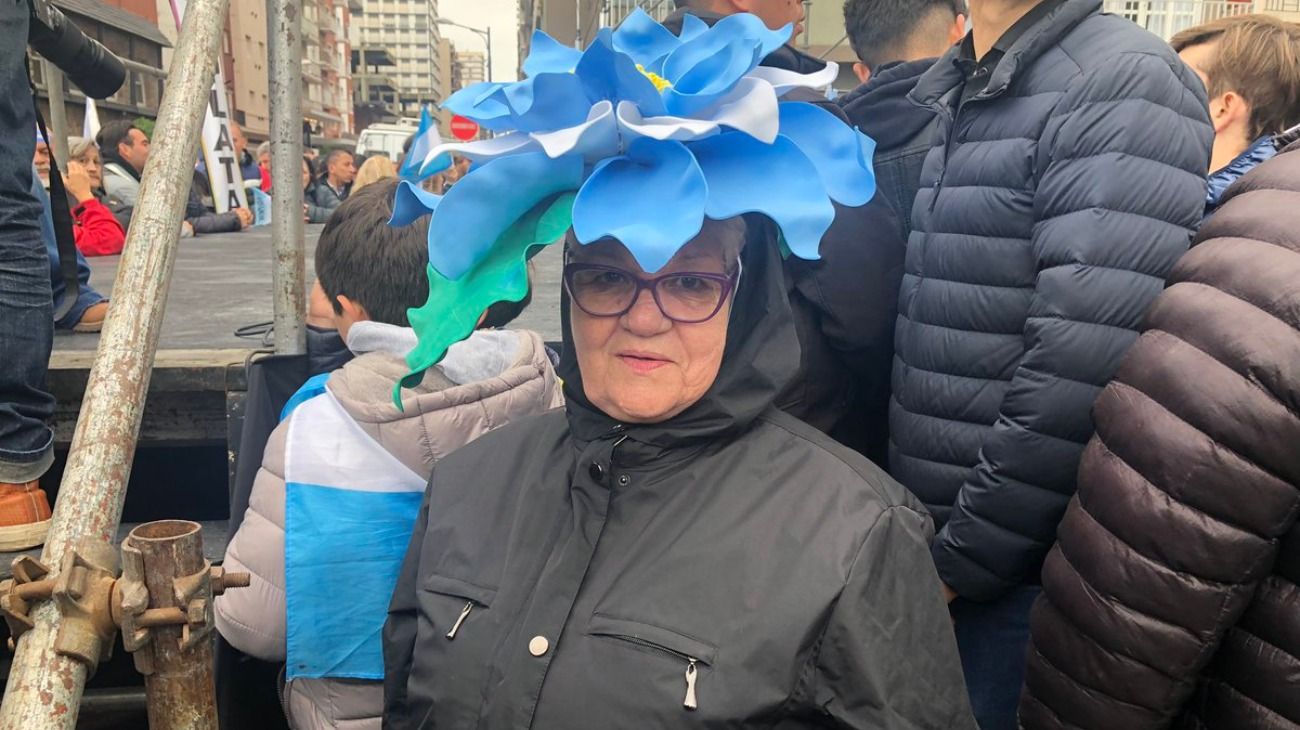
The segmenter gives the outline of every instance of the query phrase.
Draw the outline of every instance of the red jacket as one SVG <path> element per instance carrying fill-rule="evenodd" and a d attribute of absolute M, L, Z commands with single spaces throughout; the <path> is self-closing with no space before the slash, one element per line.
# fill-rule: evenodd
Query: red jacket
<path fill-rule="evenodd" d="M 85 257 L 94 256 L 115 255 L 121 253 L 125 240 L 125 230 L 108 208 L 96 199 L 90 199 L 76 206 L 72 212 L 74 219 L 74 240 L 76 246 Z"/>

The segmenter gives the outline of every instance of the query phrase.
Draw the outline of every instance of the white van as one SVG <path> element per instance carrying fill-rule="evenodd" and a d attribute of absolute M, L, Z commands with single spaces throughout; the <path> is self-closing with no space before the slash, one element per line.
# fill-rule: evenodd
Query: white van
<path fill-rule="evenodd" d="M 356 155 L 367 157 L 377 154 L 384 154 L 393 162 L 399 161 L 403 154 L 403 145 L 408 137 L 419 129 L 419 119 L 399 119 L 397 124 L 382 123 L 372 124 L 360 133 L 355 149 Z"/>

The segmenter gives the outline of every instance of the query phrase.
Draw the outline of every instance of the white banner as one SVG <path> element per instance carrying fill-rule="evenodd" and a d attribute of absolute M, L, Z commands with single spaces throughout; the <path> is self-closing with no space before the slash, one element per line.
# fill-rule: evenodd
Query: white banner
<path fill-rule="evenodd" d="M 216 212 L 223 213 L 237 207 L 248 207 L 239 163 L 232 143 L 228 121 L 229 111 L 225 91 L 224 77 L 218 58 L 216 72 L 202 129 L 201 152 L 209 181 Z M 179 31 L 186 5 L 186 0 L 169 0 L 176 26 Z"/>

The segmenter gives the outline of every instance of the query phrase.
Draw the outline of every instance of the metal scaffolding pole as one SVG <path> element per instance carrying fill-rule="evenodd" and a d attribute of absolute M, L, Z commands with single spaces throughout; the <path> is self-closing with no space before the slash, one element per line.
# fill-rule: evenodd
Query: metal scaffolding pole
<path fill-rule="evenodd" d="M 275 351 L 280 354 L 298 354 L 306 351 L 305 309 L 304 193 L 299 174 L 303 158 L 302 129 L 302 61 L 301 30 L 302 0 L 267 0 L 270 121 L 270 136 L 272 157 L 273 312 Z"/>
<path fill-rule="evenodd" d="M 113 300 L 89 377 L 42 561 L 57 571 L 64 563 L 64 555 L 84 539 L 109 543 L 117 531 L 165 307 L 185 202 L 198 149 L 202 119 L 212 85 L 226 12 L 227 0 L 190 0 L 178 40 L 136 206 L 113 292 Z M 54 650 L 61 616 L 53 601 L 43 600 L 30 612 L 35 626 L 19 638 L 0 712 L 0 730 L 74 729 L 88 667 Z"/>

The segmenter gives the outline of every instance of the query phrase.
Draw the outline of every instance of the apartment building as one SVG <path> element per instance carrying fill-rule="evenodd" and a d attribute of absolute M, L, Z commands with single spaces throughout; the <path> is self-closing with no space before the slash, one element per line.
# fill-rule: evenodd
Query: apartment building
<path fill-rule="evenodd" d="M 359 19 L 359 43 L 366 48 L 383 48 L 392 56 L 395 66 L 385 70 L 397 87 L 397 113 L 401 116 L 417 117 L 424 103 L 440 104 L 444 97 L 444 76 L 448 71 L 438 50 L 441 39 L 437 24 L 437 0 L 361 0 L 363 9 Z"/>

